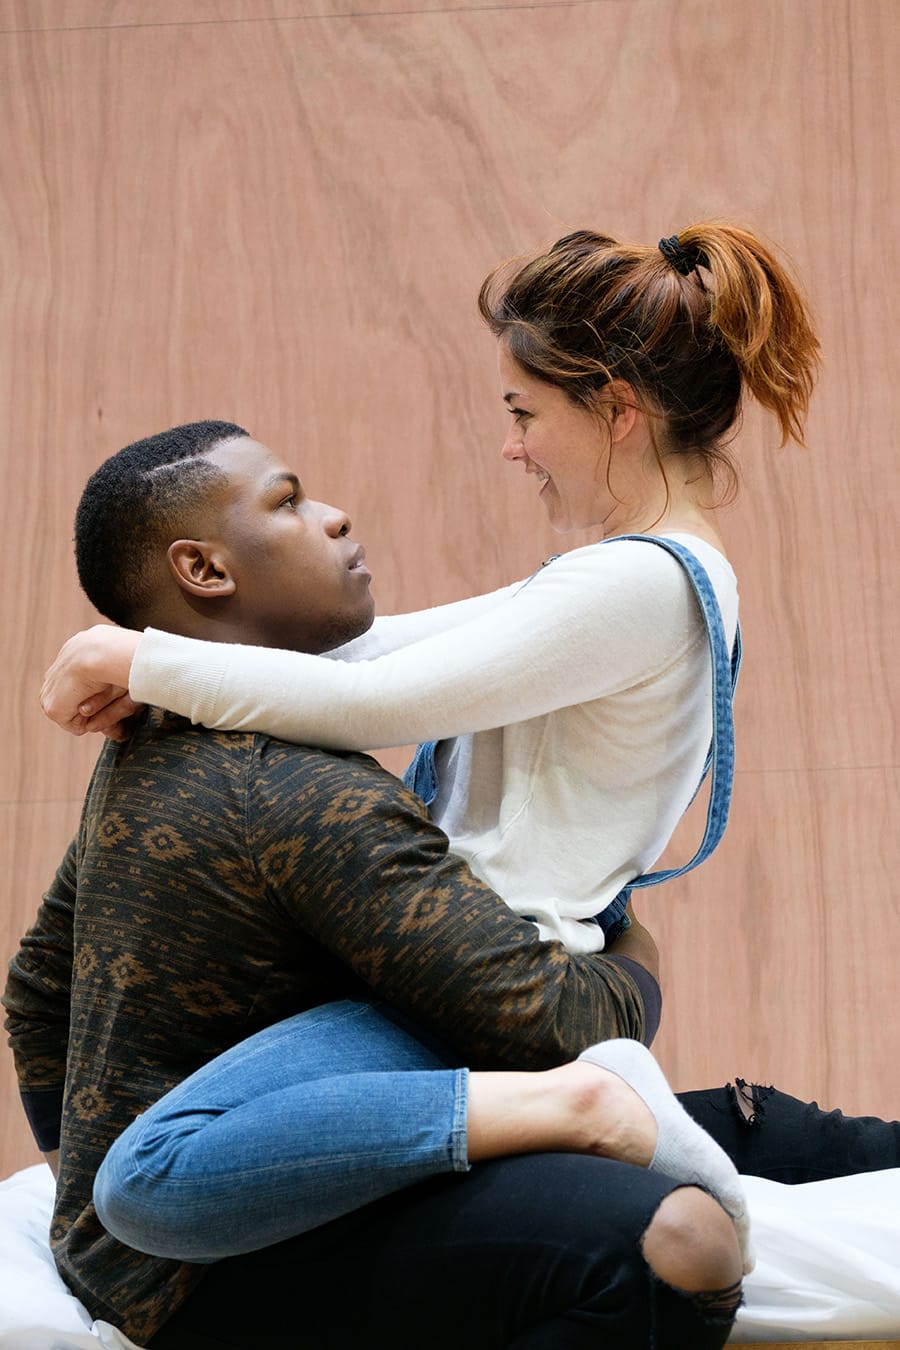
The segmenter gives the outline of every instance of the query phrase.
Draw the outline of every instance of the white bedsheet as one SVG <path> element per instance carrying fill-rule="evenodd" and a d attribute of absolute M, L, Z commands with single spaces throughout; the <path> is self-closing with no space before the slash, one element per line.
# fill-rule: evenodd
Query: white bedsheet
<path fill-rule="evenodd" d="M 757 1266 L 745 1282 L 745 1296 L 732 1341 L 900 1337 L 900 1169 L 792 1187 L 745 1177 L 752 1219 Z M 47 1240 L 53 1193 L 53 1178 L 43 1163 L 20 1172 L 0 1183 L 0 1350 L 136 1350 L 133 1343 L 106 1323 L 92 1321 L 83 1306 L 69 1293 L 55 1270 Z"/>
<path fill-rule="evenodd" d="M 0 1349 L 5 1350 L 121 1350 L 136 1350 L 132 1341 L 104 1322 L 93 1322 L 81 1303 L 71 1295 L 56 1271 L 47 1238 L 52 1209 L 54 1188 L 52 1173 L 44 1163 L 17 1173 L 0 1184 Z"/>
<path fill-rule="evenodd" d="M 900 1336 L 900 1168 L 790 1187 L 753 1177 L 743 1177 L 751 1216 L 756 1266 L 744 1283 L 744 1302 L 731 1338 L 732 1342 L 805 1339 L 891 1339 Z"/>

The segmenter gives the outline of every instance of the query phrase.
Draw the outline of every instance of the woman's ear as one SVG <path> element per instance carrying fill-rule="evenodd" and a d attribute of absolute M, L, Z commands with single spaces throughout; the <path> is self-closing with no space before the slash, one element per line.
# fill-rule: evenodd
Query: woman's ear
<path fill-rule="evenodd" d="M 614 379 L 604 386 L 598 398 L 598 404 L 607 422 L 612 443 L 620 442 L 626 439 L 634 427 L 640 412 L 633 388 L 626 380 Z"/>
<path fill-rule="evenodd" d="M 233 595 L 236 590 L 236 583 L 220 550 L 213 546 L 194 540 L 177 540 L 170 545 L 167 554 L 168 565 L 178 584 L 183 590 L 198 598 L 217 599 Z"/>

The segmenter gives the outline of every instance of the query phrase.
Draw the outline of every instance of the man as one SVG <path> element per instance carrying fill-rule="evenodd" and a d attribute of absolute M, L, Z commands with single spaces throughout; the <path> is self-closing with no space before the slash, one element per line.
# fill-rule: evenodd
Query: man
<path fill-rule="evenodd" d="M 645 1034 L 643 989 L 653 993 L 654 948 L 637 925 L 622 938 L 618 957 L 574 957 L 539 937 L 455 858 L 414 797 L 366 756 L 331 754 L 252 735 L 219 735 L 150 709 L 125 744 L 105 746 L 88 792 L 81 827 L 13 964 L 4 1001 L 23 1099 L 41 1149 L 60 1147 L 58 1191 L 51 1235 L 59 1271 L 90 1311 L 153 1347 L 424 1345 L 587 1345 L 605 1329 L 621 1346 L 643 1345 L 650 1322 L 671 1327 L 674 1346 L 696 1313 L 690 1302 L 649 1281 L 644 1256 L 667 1281 L 702 1291 L 726 1286 L 704 1233 L 663 1179 L 636 1232 L 621 1215 L 598 1222 L 597 1198 L 584 1183 L 586 1159 L 564 1158 L 537 1168 L 503 1163 L 426 1186 L 337 1220 L 291 1243 L 206 1267 L 140 1254 L 105 1233 L 91 1201 L 94 1176 L 110 1145 L 136 1115 L 223 1050 L 290 1015 L 342 997 L 383 998 L 477 1068 L 540 1069 L 565 1062 L 594 1040 Z M 193 636 L 322 652 L 367 630 L 373 615 L 369 575 L 345 514 L 307 499 L 290 468 L 232 423 L 199 423 L 138 442 L 103 464 L 87 485 L 75 523 L 79 576 L 92 602 L 117 623 L 163 627 Z M 686 1275 L 649 1255 L 651 1231 L 658 1242 L 699 1257 Z M 479 1253 L 449 1256 L 437 1239 L 456 1220 Z M 722 1344 L 734 1297 L 696 1336 L 694 1346 Z M 591 1245 L 608 1226 L 613 1249 Z M 508 1246 L 510 1233 L 520 1254 L 519 1275 Z"/>

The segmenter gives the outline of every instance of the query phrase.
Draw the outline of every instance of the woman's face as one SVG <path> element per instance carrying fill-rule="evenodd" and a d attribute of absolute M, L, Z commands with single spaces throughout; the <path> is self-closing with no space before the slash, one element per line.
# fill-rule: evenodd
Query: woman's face
<path fill-rule="evenodd" d="M 509 462 L 521 461 L 527 474 L 536 476 L 539 497 L 546 508 L 551 526 L 560 533 L 583 528 L 605 526 L 620 503 L 613 497 L 608 484 L 610 435 L 601 415 L 572 401 L 561 389 L 529 375 L 511 355 L 504 339 L 498 343 L 498 362 L 502 394 L 512 420 L 501 452 Z"/>

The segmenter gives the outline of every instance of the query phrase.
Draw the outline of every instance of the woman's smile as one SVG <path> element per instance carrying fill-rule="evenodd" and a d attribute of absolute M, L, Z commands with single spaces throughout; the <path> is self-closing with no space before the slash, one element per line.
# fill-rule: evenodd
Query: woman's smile
<path fill-rule="evenodd" d="M 602 523 L 614 503 L 606 480 L 609 455 L 609 429 L 600 414 L 574 401 L 562 390 L 529 374 L 510 354 L 505 341 L 498 343 L 498 363 L 503 395 L 512 420 L 501 453 L 510 462 L 522 462 L 526 473 L 539 479 L 538 495 L 546 507 L 552 527 L 561 533 Z"/>

